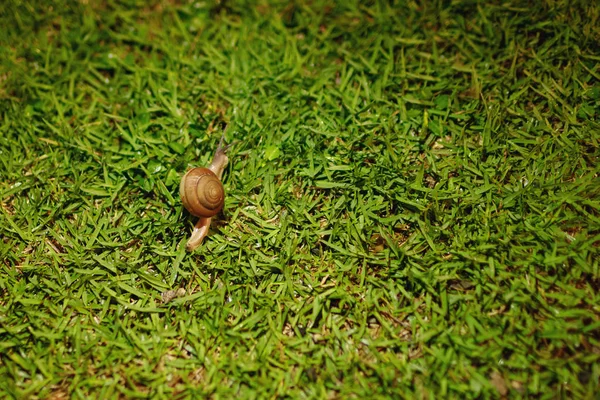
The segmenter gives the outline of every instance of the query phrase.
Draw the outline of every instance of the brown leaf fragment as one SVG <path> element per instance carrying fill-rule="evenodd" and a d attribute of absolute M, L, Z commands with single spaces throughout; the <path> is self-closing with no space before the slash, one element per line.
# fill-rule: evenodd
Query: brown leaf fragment
<path fill-rule="evenodd" d="M 494 386 L 501 396 L 506 396 L 508 392 L 508 388 L 507 387 L 504 379 L 502 375 L 497 371 L 493 371 L 490 375 L 490 383 Z"/>
<path fill-rule="evenodd" d="M 161 298 L 164 305 L 165 304 L 169 302 L 175 298 L 184 296 L 186 294 L 186 290 L 183 288 L 177 288 L 179 289 L 166 291 L 161 294 Z"/>

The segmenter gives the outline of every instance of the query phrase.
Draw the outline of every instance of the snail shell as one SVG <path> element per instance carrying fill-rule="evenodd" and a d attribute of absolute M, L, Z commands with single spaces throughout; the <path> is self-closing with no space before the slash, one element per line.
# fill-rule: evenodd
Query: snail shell
<path fill-rule="evenodd" d="M 193 168 L 185 174 L 181 181 L 180 188 L 180 197 L 185 208 L 192 214 L 199 217 L 209 218 L 217 214 L 223 208 L 224 202 L 224 189 L 220 180 L 214 172 L 207 168 Z"/>

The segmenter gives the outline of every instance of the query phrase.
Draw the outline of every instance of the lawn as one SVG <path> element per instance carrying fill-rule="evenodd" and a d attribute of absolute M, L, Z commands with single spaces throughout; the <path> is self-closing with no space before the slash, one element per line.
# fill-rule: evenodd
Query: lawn
<path fill-rule="evenodd" d="M 338 1 L 187 1 L 5 0 L 0 4 L 0 398 L 358 398 L 492 398 L 496 397 L 595 398 L 600 382 L 600 3 L 594 1 Z M 228 197 L 202 246 L 192 253 L 184 249 L 196 219 L 181 206 L 178 185 L 188 168 L 208 165 L 223 133 L 231 147 L 223 181 Z"/>

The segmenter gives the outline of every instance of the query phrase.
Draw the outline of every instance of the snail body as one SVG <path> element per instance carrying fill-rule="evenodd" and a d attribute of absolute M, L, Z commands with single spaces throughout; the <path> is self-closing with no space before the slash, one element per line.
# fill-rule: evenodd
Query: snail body
<path fill-rule="evenodd" d="M 225 152 L 229 146 L 222 146 L 223 142 L 222 138 L 211 163 L 208 167 L 199 167 L 190 169 L 183 177 L 180 184 L 180 197 L 185 208 L 193 215 L 199 217 L 199 219 L 194 228 L 191 237 L 185 246 L 187 250 L 192 251 L 197 248 L 208 233 L 209 228 L 212 217 L 219 213 L 223 209 L 225 193 L 221 180 L 228 158 Z"/>

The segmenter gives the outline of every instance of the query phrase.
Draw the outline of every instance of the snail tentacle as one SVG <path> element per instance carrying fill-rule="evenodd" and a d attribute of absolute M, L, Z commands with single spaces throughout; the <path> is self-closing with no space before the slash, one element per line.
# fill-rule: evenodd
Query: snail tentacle
<path fill-rule="evenodd" d="M 208 168 L 221 180 L 223 173 L 228 161 L 228 158 L 225 152 L 229 147 L 231 145 L 223 146 L 222 147 L 223 137 L 215 153 L 212 161 Z"/>

